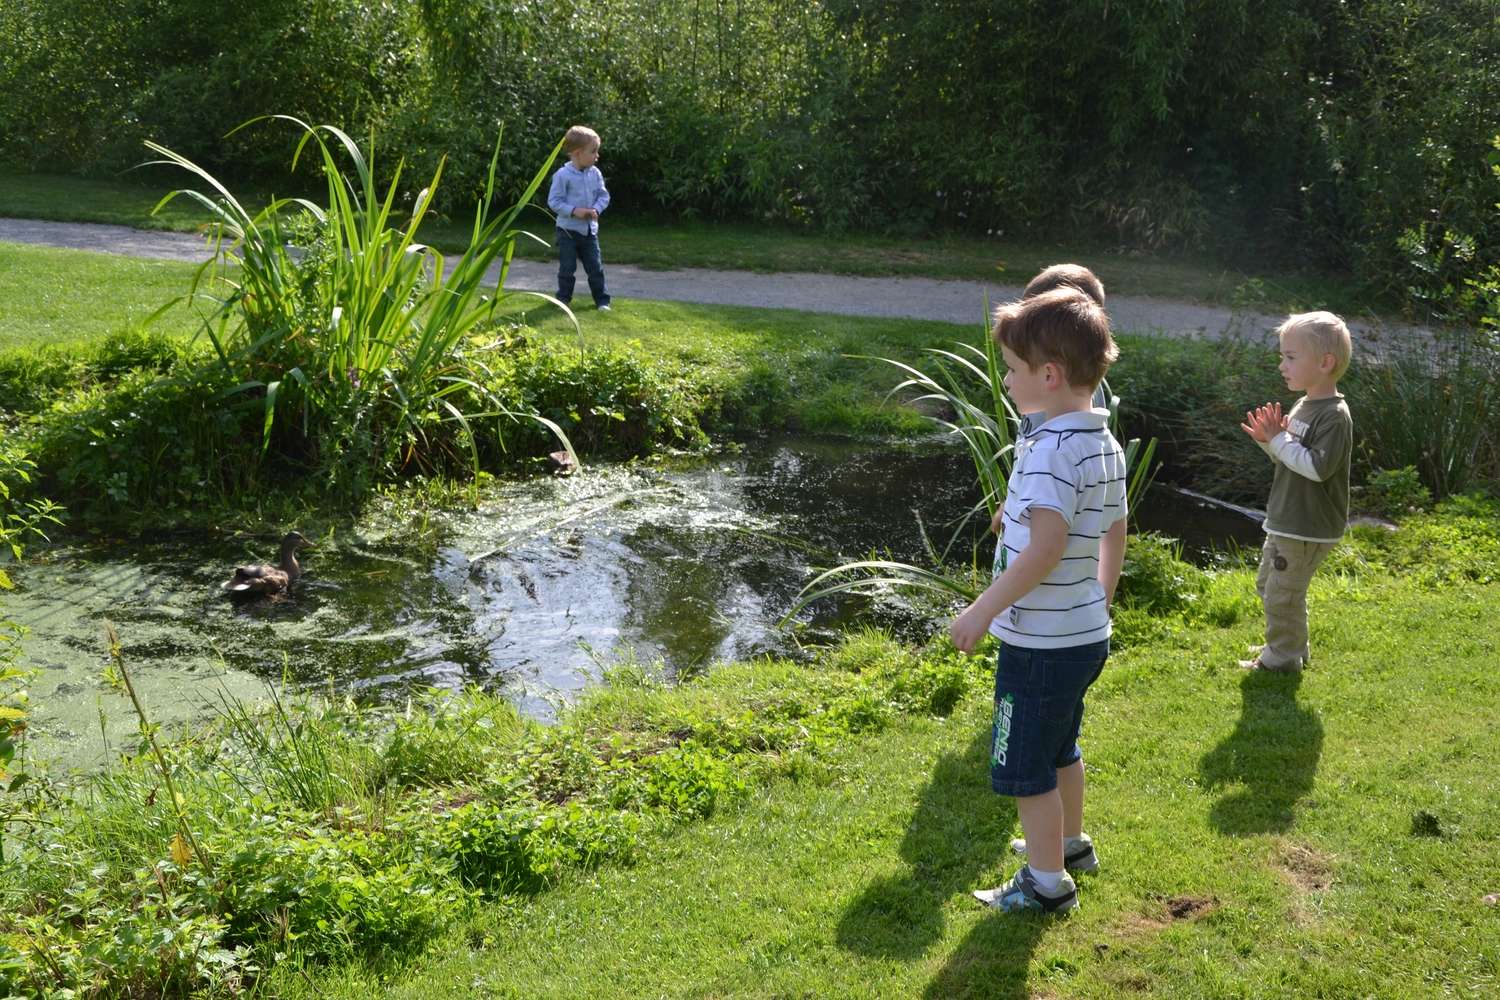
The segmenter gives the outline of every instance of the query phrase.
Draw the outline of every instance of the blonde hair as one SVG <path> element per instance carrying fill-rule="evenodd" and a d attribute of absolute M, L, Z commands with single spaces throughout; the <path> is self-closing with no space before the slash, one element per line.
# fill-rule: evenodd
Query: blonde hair
<path fill-rule="evenodd" d="M 581 125 L 576 125 L 569 128 L 563 140 L 563 153 L 567 156 L 581 149 L 597 147 L 602 143 L 598 133 L 589 127 Z"/>
<path fill-rule="evenodd" d="M 1320 355 L 1331 354 L 1335 360 L 1335 366 L 1331 377 L 1335 382 L 1345 373 L 1350 364 L 1352 353 L 1352 338 L 1347 326 L 1341 318 L 1327 310 L 1290 315 L 1277 329 L 1278 339 L 1284 339 L 1289 336 L 1296 336 Z"/>
<path fill-rule="evenodd" d="M 1095 389 L 1118 354 L 1103 307 L 1086 294 L 1071 286 L 1056 288 L 1000 308 L 997 312 L 993 332 L 994 339 L 1019 357 L 1034 370 L 1043 363 L 1051 362 L 1060 365 L 1073 388 Z"/>
<path fill-rule="evenodd" d="M 1028 299 L 1057 288 L 1072 288 L 1085 294 L 1101 307 L 1105 306 L 1105 292 L 1101 281 L 1089 268 L 1076 264 L 1066 263 L 1049 266 L 1035 276 L 1025 287 L 1022 298 Z"/>

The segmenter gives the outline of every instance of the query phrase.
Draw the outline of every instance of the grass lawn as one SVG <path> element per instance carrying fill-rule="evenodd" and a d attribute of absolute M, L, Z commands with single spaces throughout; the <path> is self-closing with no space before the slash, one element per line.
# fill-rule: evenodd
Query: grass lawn
<path fill-rule="evenodd" d="M 955 234 L 916 238 L 857 234 L 833 235 L 771 227 L 677 219 L 666 221 L 627 214 L 618 205 L 606 220 L 603 236 L 606 261 L 655 268 L 695 267 L 763 271 L 807 271 L 862 275 L 906 275 L 941 278 L 996 279 L 1021 286 L 1041 268 L 1060 261 L 1107 262 L 1111 294 L 1145 295 L 1216 304 L 1253 306 L 1272 311 L 1327 307 L 1339 311 L 1370 312 L 1370 303 L 1343 279 L 1302 270 L 1272 273 L 1219 264 L 1201 254 L 1128 254 L 1106 244 L 1065 243 Z M 155 218 L 149 213 L 161 196 L 185 178 L 157 168 L 146 184 L 132 180 L 92 180 L 52 175 L 0 173 L 0 216 L 91 222 L 190 231 L 203 224 L 204 216 L 188 199 L 177 198 Z M 470 218 L 437 219 L 422 228 L 421 239 L 445 249 L 461 248 L 469 240 Z M 550 239 L 551 218 L 539 210 L 523 218 L 528 229 Z M 522 240 L 517 253 L 531 258 L 548 258 L 551 249 Z M 243 195 L 246 204 L 265 204 L 266 194 L 253 191 Z"/>
<path fill-rule="evenodd" d="M 21 348 L 82 346 L 113 333 L 138 326 L 160 307 L 188 292 L 195 266 L 176 262 L 138 260 L 120 256 L 47 248 L 0 242 L 0 352 Z M 197 323 L 186 303 L 174 307 L 158 319 L 158 329 L 183 334 L 192 333 Z"/>
<path fill-rule="evenodd" d="M 541 996 L 639 997 L 1333 997 L 1494 996 L 1500 988 L 1500 909 L 1481 900 L 1500 886 L 1500 798 L 1494 794 L 1493 764 L 1500 754 L 1494 707 L 1500 695 L 1500 585 L 1432 589 L 1395 579 L 1324 572 L 1312 592 L 1316 666 L 1303 678 L 1241 673 L 1233 662 L 1258 630 L 1250 614 L 1226 629 L 1174 627 L 1149 643 L 1118 651 L 1091 696 L 1084 737 L 1089 781 L 1088 823 L 1102 856 L 1101 874 L 1081 880 L 1081 909 L 1067 921 L 1002 915 L 984 910 L 967 893 L 1006 878 L 1016 864 L 1004 847 L 1017 828 L 1013 806 L 987 789 L 988 697 L 981 682 L 950 719 L 907 719 L 844 750 L 824 779 L 773 785 L 730 811 L 656 841 L 639 865 L 572 877 L 556 890 L 503 904 L 433 946 L 411 967 L 314 971 L 282 980 L 290 994 L 322 997 Z M 1251 574 L 1240 570 L 1228 581 L 1252 607 Z"/>

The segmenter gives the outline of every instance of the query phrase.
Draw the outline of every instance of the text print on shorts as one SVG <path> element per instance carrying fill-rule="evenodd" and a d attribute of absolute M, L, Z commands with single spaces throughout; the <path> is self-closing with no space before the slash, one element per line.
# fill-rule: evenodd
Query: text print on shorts
<path fill-rule="evenodd" d="M 991 759 L 991 767 L 1005 766 L 1007 760 L 1008 746 L 1014 702 L 1014 695 L 1007 694 L 996 700 L 993 726 L 994 732 Z"/>

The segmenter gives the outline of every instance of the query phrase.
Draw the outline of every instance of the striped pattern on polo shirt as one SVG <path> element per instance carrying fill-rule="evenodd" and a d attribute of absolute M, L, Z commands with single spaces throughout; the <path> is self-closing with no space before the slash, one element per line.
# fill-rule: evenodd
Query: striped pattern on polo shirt
<path fill-rule="evenodd" d="M 1108 411 L 1095 409 L 1062 415 L 1043 424 L 1018 441 L 1004 507 L 1004 530 L 997 547 L 995 573 L 1000 573 L 1029 542 L 1032 509 L 1040 507 L 1057 511 L 1069 525 L 1067 545 L 1059 563 L 1035 589 L 993 619 L 989 631 L 1006 643 L 1028 648 L 1060 648 L 1094 643 L 1110 636 L 1110 621 L 1103 587 L 1097 578 L 1101 537 L 1113 524 L 1127 516 L 1124 453 L 1107 428 Z"/>

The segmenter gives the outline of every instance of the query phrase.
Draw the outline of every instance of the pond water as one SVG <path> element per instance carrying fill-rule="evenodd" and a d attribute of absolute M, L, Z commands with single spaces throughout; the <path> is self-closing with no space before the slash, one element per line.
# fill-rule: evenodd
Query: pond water
<path fill-rule="evenodd" d="M 36 668 L 33 754 L 72 766 L 88 766 L 132 739 L 136 726 L 127 699 L 104 684 L 104 622 L 112 623 L 153 720 L 167 724 L 200 716 L 221 696 L 257 701 L 271 682 L 314 687 L 365 699 L 396 699 L 415 686 L 459 687 L 476 682 L 501 691 L 527 712 L 544 718 L 598 676 L 602 665 L 632 656 L 686 674 L 717 660 L 793 654 L 854 621 L 872 621 L 916 635 L 936 626 L 931 617 L 893 601 L 828 601 L 805 612 L 795 633 L 776 626 L 812 570 L 878 552 L 899 560 L 926 563 L 924 536 L 964 560 L 977 544 L 985 564 L 993 551 L 977 518 L 959 527 L 978 497 L 967 455 L 938 441 L 894 444 L 786 438 L 757 444 L 742 454 L 590 468 L 580 475 L 505 483 L 486 494 L 477 510 L 447 512 L 421 526 L 383 514 L 303 555 L 307 575 L 293 598 L 235 605 L 217 587 L 235 564 L 273 555 L 277 540 L 187 537 L 53 547 L 15 571 L 18 590 L 6 597 L 5 615 L 28 627 L 22 663 Z M 1243 515 L 1206 506 L 1158 485 L 1141 514 L 1142 525 L 1184 538 L 1190 552 L 1201 555 L 1217 543 L 1255 543 L 1259 526 Z"/>

